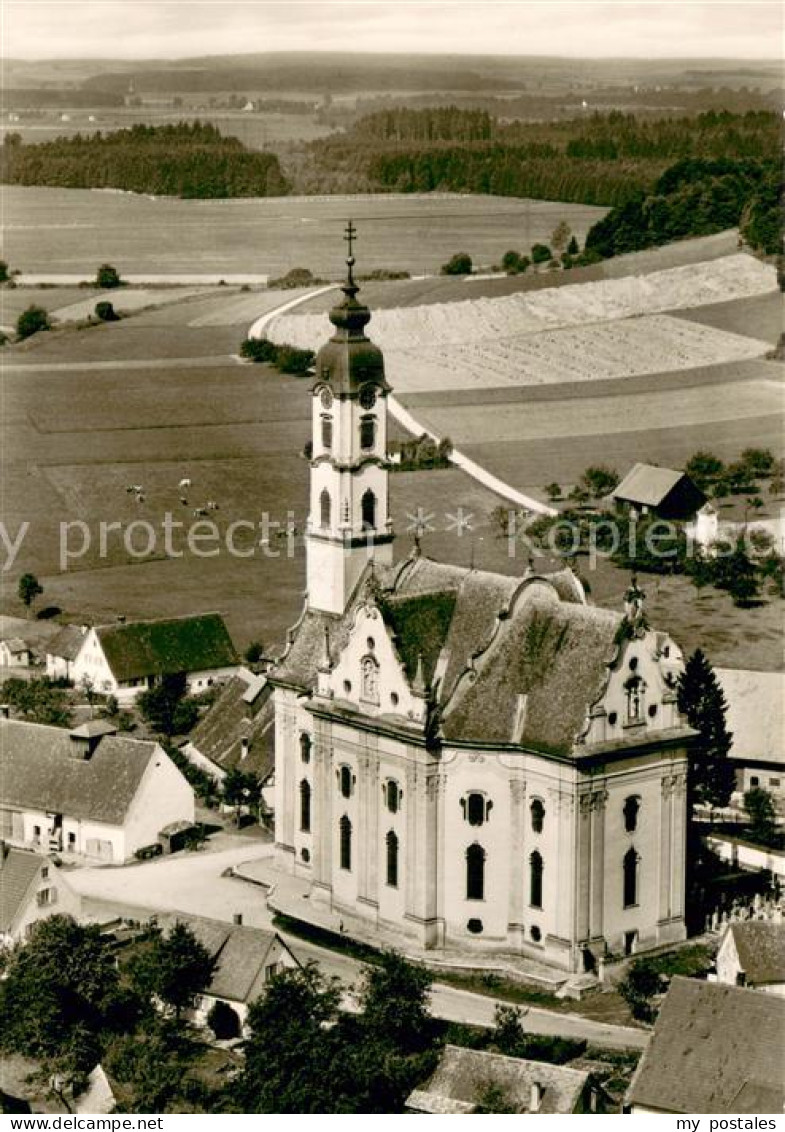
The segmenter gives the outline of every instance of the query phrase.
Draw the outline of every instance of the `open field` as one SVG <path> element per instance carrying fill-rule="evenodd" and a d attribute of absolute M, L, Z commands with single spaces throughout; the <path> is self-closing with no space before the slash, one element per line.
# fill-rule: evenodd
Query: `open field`
<path fill-rule="evenodd" d="M 38 574 L 46 590 L 40 605 L 58 607 L 73 618 L 104 619 L 219 609 L 241 648 L 256 636 L 275 648 L 301 609 L 304 574 L 302 535 L 295 536 L 289 558 L 284 540 L 273 540 L 266 550 L 245 530 L 235 537 L 246 558 L 227 553 L 225 541 L 231 523 L 269 519 L 304 527 L 309 464 L 298 455 L 309 436 L 308 381 L 279 376 L 265 367 L 239 364 L 231 358 L 251 321 L 284 296 L 219 287 L 209 293 L 189 296 L 137 312 L 121 323 L 50 332 L 4 352 L 3 516 L 12 534 L 22 522 L 32 523 L 14 570 L 4 577 L 3 612 L 20 614 L 14 579 L 26 569 Z M 645 375 L 533 385 L 501 385 L 405 394 L 403 399 L 418 419 L 450 434 L 468 455 L 521 490 L 537 495 L 550 480 L 572 484 L 589 463 L 607 462 L 623 471 L 638 458 L 679 466 L 698 448 L 709 446 L 723 458 L 734 459 L 745 445 L 781 446 L 780 365 L 755 359 Z M 489 517 L 499 499 L 454 468 L 434 473 L 396 473 L 390 485 L 399 556 L 409 553 L 411 518 L 419 507 L 433 516 L 423 551 L 448 560 L 520 574 L 526 569 L 526 553 L 498 538 Z M 716 663 L 764 668 L 781 663 L 781 602 L 739 612 L 723 594 L 695 591 L 680 579 L 647 580 L 653 618 L 690 648 L 703 643 Z M 690 315 L 708 312 L 723 332 L 714 341 L 752 341 L 743 328 L 766 330 L 754 351 L 770 340 L 777 308 L 769 294 L 660 315 L 620 320 L 626 326 L 653 321 L 711 338 L 715 331 Z M 219 554 L 168 556 L 161 542 L 164 519 L 188 523 L 208 499 L 216 499 Z M 92 546 L 59 568 L 59 523 L 86 522 Z M 605 563 L 590 580 L 595 599 L 618 608 L 628 578 Z M 121 536 L 141 518 L 151 525 L 157 539 L 148 556 L 134 556 L 146 538 L 139 528 L 129 550 Z M 472 530 L 459 536 L 450 518 L 460 508 L 471 515 Z M 62 291 L 55 309 L 80 300 L 85 291 Z M 106 534 L 105 554 L 98 545 L 100 521 L 122 525 Z M 124 490 L 129 483 L 144 484 L 143 506 Z M 194 483 L 183 506 L 177 485 L 186 474 Z M 69 530 L 71 551 L 80 549 L 80 529 Z M 183 551 L 183 533 L 176 529 L 172 548 Z M 750 304 L 746 324 L 735 304 Z M 551 334 L 591 330 L 579 324 Z M 759 301 L 768 313 L 755 321 Z M 321 338 L 330 331 L 323 316 Z"/>
<path fill-rule="evenodd" d="M 506 340 L 557 329 L 610 322 L 679 309 L 765 295 L 776 291 L 775 269 L 746 254 L 739 254 L 704 263 L 673 268 L 646 274 L 515 294 L 495 299 L 470 298 L 465 301 L 377 311 L 372 322 L 374 339 L 385 351 L 427 346 L 476 343 L 485 347 L 489 341 Z M 270 329 L 274 338 L 313 348 L 323 330 L 324 316 L 297 312 L 275 319 Z"/>
<path fill-rule="evenodd" d="M 455 251 L 468 250 L 477 263 L 495 263 L 510 245 L 528 246 L 548 237 L 558 221 L 565 220 L 582 242 L 588 229 L 607 209 L 555 202 L 446 194 L 268 198 L 221 200 L 186 200 L 150 197 L 112 191 L 6 186 L 4 191 L 4 259 L 22 272 L 94 272 L 99 263 L 110 261 L 123 275 L 145 271 L 166 273 L 262 272 L 276 277 L 297 266 L 308 267 L 316 274 L 332 278 L 343 271 L 342 229 L 350 215 L 358 226 L 362 242 L 356 251 L 364 272 L 384 267 L 420 273 L 435 272 Z"/>

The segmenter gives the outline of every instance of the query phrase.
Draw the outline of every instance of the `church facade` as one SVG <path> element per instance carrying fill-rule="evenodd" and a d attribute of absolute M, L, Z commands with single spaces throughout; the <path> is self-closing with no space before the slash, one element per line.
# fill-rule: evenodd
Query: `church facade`
<path fill-rule="evenodd" d="M 349 932 L 356 922 L 419 947 L 461 952 L 515 952 L 569 971 L 584 971 L 603 955 L 634 952 L 684 938 L 687 749 L 692 735 L 678 714 L 675 683 L 684 663 L 677 644 L 647 626 L 639 591 L 632 587 L 623 614 L 588 605 L 581 583 L 570 570 L 516 578 L 432 561 L 416 549 L 396 564 L 389 516 L 386 405 L 389 392 L 381 353 L 364 334 L 371 313 L 358 300 L 351 255 L 343 299 L 330 314 L 335 333 L 317 355 L 313 389 L 313 438 L 306 606 L 274 671 L 276 767 L 276 854 L 278 867 L 310 880 L 310 900 L 340 914 Z"/>

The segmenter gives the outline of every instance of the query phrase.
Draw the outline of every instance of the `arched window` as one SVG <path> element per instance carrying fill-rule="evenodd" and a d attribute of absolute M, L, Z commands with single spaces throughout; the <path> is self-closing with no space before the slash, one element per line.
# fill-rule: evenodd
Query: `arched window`
<path fill-rule="evenodd" d="M 352 863 L 352 823 L 345 814 L 340 820 L 339 824 L 340 844 L 340 851 L 339 855 L 340 863 L 340 868 L 347 871 L 351 871 Z"/>
<path fill-rule="evenodd" d="M 372 415 L 361 417 L 360 428 L 360 446 L 362 450 L 369 450 L 374 448 L 376 437 L 376 418 Z"/>
<path fill-rule="evenodd" d="M 325 488 L 320 495 L 320 524 L 322 528 L 329 528 L 331 525 L 331 514 L 332 508 L 330 492 Z"/>
<path fill-rule="evenodd" d="M 466 854 L 466 899 L 471 900 L 484 900 L 484 878 L 486 854 L 483 848 L 479 844 L 475 843 L 468 847 Z"/>
<path fill-rule="evenodd" d="M 387 808 L 390 813 L 396 813 L 399 809 L 402 797 L 402 793 L 397 782 L 392 779 L 388 779 L 384 786 L 385 800 Z"/>
<path fill-rule="evenodd" d="M 350 798 L 353 791 L 354 779 L 350 767 L 344 765 L 340 768 L 339 775 L 339 785 L 342 796 L 346 798 Z"/>
<path fill-rule="evenodd" d="M 301 760 L 304 764 L 308 764 L 310 762 L 312 741 L 309 733 L 303 731 L 300 734 L 300 746 Z"/>
<path fill-rule="evenodd" d="M 623 904 L 625 908 L 637 905 L 638 901 L 638 879 L 639 857 L 632 847 L 624 856 L 623 861 Z"/>
<path fill-rule="evenodd" d="M 625 799 L 623 810 L 625 832 L 631 833 L 636 831 L 640 806 L 640 798 L 637 796 L 630 796 Z"/>
<path fill-rule="evenodd" d="M 379 704 L 379 667 L 376 661 L 373 657 L 368 655 L 363 658 L 361 662 L 361 699 L 372 704 Z"/>
<path fill-rule="evenodd" d="M 386 882 L 388 886 L 398 888 L 398 861 L 399 841 L 397 836 L 394 831 L 389 831 L 386 837 Z"/>
<path fill-rule="evenodd" d="M 322 446 L 328 450 L 332 448 L 333 440 L 333 422 L 331 417 L 327 416 L 322 416 L 321 421 L 321 430 Z"/>
<path fill-rule="evenodd" d="M 542 908 L 543 904 L 543 882 L 544 866 L 543 859 L 539 852 L 535 851 L 530 855 L 530 906 L 537 908 Z"/>
<path fill-rule="evenodd" d="M 362 525 L 363 529 L 375 529 L 376 525 L 376 516 L 377 500 L 375 495 L 372 490 L 368 489 L 362 496 L 361 501 L 361 511 Z"/>
<path fill-rule="evenodd" d="M 310 832 L 311 826 L 311 787 L 307 780 L 303 779 L 300 783 L 300 830 L 303 832 Z"/>
<path fill-rule="evenodd" d="M 530 808 L 532 830 L 537 833 L 541 833 L 544 827 L 545 809 L 544 805 L 540 799 L 536 798 L 532 802 Z"/>

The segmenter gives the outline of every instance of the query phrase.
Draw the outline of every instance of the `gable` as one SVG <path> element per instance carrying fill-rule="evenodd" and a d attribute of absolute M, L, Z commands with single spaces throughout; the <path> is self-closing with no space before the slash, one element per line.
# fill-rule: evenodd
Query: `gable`
<path fill-rule="evenodd" d="M 330 671 L 320 673 L 318 689 L 319 694 L 370 716 L 392 715 L 418 722 L 423 721 L 425 705 L 422 692 L 418 695 L 414 689 L 418 662 L 410 675 L 398 650 L 394 633 L 378 606 L 368 602 L 357 607 L 349 630 L 348 637 Z"/>
<path fill-rule="evenodd" d="M 615 654 L 608 667 L 607 681 L 601 696 L 593 705 L 583 739 L 587 746 L 594 742 L 638 741 L 651 733 L 666 731 L 683 726 L 677 705 L 677 687 L 678 677 L 683 668 L 683 657 L 679 646 L 666 635 L 647 630 L 639 636 L 620 636 L 616 643 Z"/>

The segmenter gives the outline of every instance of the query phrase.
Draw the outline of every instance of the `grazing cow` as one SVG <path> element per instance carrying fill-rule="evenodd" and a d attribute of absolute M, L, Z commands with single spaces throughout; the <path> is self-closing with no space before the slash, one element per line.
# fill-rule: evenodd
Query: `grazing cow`
<path fill-rule="evenodd" d="M 180 501 L 183 506 L 187 506 L 189 502 L 187 498 L 187 497 L 181 495 L 180 497 Z"/>
<path fill-rule="evenodd" d="M 192 487 L 192 482 L 190 478 L 182 478 L 178 485 L 181 490 L 184 489 Z"/>
<path fill-rule="evenodd" d="M 206 503 L 207 510 L 214 511 L 219 510 L 219 505 L 215 501 L 211 500 Z"/>
<path fill-rule="evenodd" d="M 194 517 L 203 517 L 207 515 L 207 509 L 203 507 L 199 507 L 194 509 L 193 514 Z"/>
<path fill-rule="evenodd" d="M 136 500 L 138 504 L 143 504 L 145 501 L 145 497 L 141 491 L 136 494 Z"/>

